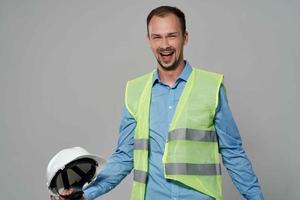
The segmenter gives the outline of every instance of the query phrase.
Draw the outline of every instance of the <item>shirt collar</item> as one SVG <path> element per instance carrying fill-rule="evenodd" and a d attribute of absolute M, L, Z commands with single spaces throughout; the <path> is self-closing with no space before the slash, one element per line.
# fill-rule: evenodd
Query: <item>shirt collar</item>
<path fill-rule="evenodd" d="M 176 82 L 179 82 L 177 81 L 182 80 L 186 82 L 188 80 L 190 73 L 191 75 L 192 69 L 192 68 L 188 61 L 185 60 L 184 63 L 185 61 L 185 66 L 183 70 L 179 76 L 178 78 L 177 76 Z M 153 79 L 153 85 L 158 82 L 162 82 L 161 81 L 159 78 L 158 70 L 157 68 L 154 72 Z"/>

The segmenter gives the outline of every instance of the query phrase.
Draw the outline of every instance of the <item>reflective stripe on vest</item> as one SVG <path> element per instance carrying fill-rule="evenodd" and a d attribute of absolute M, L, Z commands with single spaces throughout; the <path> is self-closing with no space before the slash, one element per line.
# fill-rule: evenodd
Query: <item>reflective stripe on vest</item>
<path fill-rule="evenodd" d="M 177 140 L 185 140 L 202 141 L 213 142 L 217 142 L 217 139 L 215 131 L 210 131 L 196 130 L 185 128 L 180 128 L 182 129 L 177 129 L 170 132 L 169 131 L 168 137 L 168 141 Z"/>
<path fill-rule="evenodd" d="M 212 175 L 220 175 L 221 173 L 221 168 L 220 164 L 200 164 L 182 163 L 169 163 L 165 165 L 165 173 L 168 175 L 174 175 L 178 174 L 183 175 L 203 175 L 207 176 Z"/>
<path fill-rule="evenodd" d="M 219 150 L 216 132 L 214 126 L 214 116 L 218 101 L 219 88 L 223 80 L 223 75 L 193 68 L 180 97 L 172 120 L 170 124 L 167 141 L 163 157 L 163 161 L 165 173 L 165 178 L 175 180 L 218 200 L 222 200 L 221 173 L 221 169 L 219 159 Z M 153 72 L 128 82 L 126 89 L 126 98 L 125 100 L 127 109 L 135 119 L 137 123 L 135 131 L 134 154 L 134 180 L 132 190 L 131 200 L 141 200 L 145 199 L 145 192 L 147 179 L 148 165 L 149 131 L 149 127 L 150 103 L 152 86 Z"/>
<path fill-rule="evenodd" d="M 134 144 L 134 150 L 148 150 L 148 139 L 135 139 Z"/>
<path fill-rule="evenodd" d="M 134 168 L 134 179 L 133 177 L 134 181 L 136 181 L 142 183 L 146 183 L 147 179 L 147 172 L 146 172 L 139 170 L 135 170 Z"/>

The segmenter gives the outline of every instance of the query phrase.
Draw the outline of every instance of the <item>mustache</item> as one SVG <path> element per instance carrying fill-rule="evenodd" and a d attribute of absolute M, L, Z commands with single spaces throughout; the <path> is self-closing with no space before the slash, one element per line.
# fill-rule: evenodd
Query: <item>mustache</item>
<path fill-rule="evenodd" d="M 156 51 L 159 53 L 166 53 L 170 52 L 175 51 L 175 49 L 171 47 L 166 47 L 168 48 L 160 48 Z"/>

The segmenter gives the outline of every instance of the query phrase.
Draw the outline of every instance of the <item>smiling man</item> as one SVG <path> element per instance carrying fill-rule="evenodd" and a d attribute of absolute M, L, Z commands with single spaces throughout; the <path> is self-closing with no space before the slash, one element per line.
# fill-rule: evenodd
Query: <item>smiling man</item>
<path fill-rule="evenodd" d="M 177 69 L 180 64 L 181 70 L 184 65 L 183 54 L 183 46 L 187 43 L 188 39 L 188 34 L 185 30 L 185 26 L 186 25 L 182 26 L 177 16 L 173 14 L 162 13 L 159 15 L 149 15 L 147 20 L 148 28 L 148 37 L 149 43 L 151 47 L 159 65 L 163 70 L 168 71 L 173 71 Z M 167 14 L 169 16 L 163 16 Z"/>
<path fill-rule="evenodd" d="M 188 34 L 186 30 L 184 13 L 175 7 L 161 6 L 151 11 L 147 18 L 147 39 L 157 61 L 157 67 L 155 71 L 132 80 L 127 83 L 125 105 L 122 114 L 119 139 L 117 149 L 108 160 L 107 165 L 98 176 L 98 178 L 85 189 L 84 193 L 85 198 L 90 200 L 108 192 L 120 183 L 123 178 L 133 170 L 134 177 L 131 195 L 131 200 L 173 200 L 177 199 L 200 200 L 222 200 L 222 180 L 219 154 L 235 185 L 244 198 L 250 200 L 262 200 L 263 196 L 256 176 L 242 146 L 240 135 L 229 108 L 223 84 L 223 75 L 194 68 L 184 58 L 184 47 L 188 41 Z"/>

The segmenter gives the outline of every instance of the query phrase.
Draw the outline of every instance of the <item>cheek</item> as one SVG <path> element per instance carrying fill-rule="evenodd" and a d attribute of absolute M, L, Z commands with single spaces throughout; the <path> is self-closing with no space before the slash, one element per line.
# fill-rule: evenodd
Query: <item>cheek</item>
<path fill-rule="evenodd" d="M 171 41 L 170 40 L 169 45 L 177 50 L 177 51 L 180 50 L 180 43 L 179 42 L 174 40 L 175 41 Z"/>
<path fill-rule="evenodd" d="M 153 51 L 155 53 L 157 49 L 155 48 L 157 47 L 151 46 L 152 53 Z"/>
<path fill-rule="evenodd" d="M 151 48 L 154 53 L 156 53 L 159 48 L 159 46 L 157 45 L 153 45 L 155 44 L 151 45 Z"/>
<path fill-rule="evenodd" d="M 174 47 L 175 47 L 178 52 L 181 52 L 183 48 L 184 44 L 182 43 L 176 43 Z"/>
<path fill-rule="evenodd" d="M 151 49 L 153 53 L 155 56 L 156 58 L 157 56 L 156 57 L 157 54 L 157 47 L 153 46 L 151 46 Z"/>

